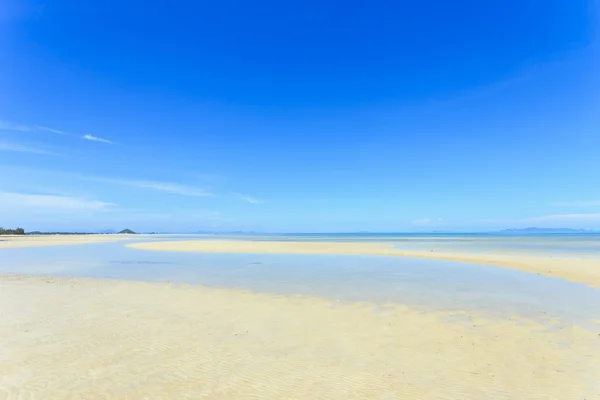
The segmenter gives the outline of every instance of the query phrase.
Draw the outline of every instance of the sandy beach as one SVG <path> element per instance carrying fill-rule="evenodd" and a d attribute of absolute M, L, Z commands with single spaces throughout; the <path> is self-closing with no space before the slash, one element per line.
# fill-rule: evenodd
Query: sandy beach
<path fill-rule="evenodd" d="M 478 254 L 471 253 L 405 250 L 393 247 L 392 244 L 378 243 L 361 243 L 297 242 L 269 241 L 230 241 L 196 240 L 189 241 L 132 243 L 126 246 L 139 249 L 167 251 L 196 252 L 277 253 L 286 254 L 355 254 L 439 259 L 473 263 L 507 268 L 559 278 L 600 288 L 600 259 L 588 259 L 572 257 L 561 257 L 530 255 Z"/>
<path fill-rule="evenodd" d="M 83 235 L 75 234 L 73 235 L 14 235 L 0 236 L 0 249 L 7 248 L 39 247 L 44 246 L 74 245 L 79 244 L 88 244 L 131 240 L 135 238 L 139 239 L 136 235 L 118 234 L 97 234 Z"/>
<path fill-rule="evenodd" d="M 597 333 L 582 328 L 554 329 L 549 325 L 516 318 L 497 320 L 457 311 L 453 313 L 421 312 L 399 305 L 345 304 L 309 297 L 257 294 L 244 291 L 164 284 L 103 280 L 33 277 L 6 275 L 0 278 L 2 320 L 0 327 L 0 399 L 149 399 L 172 398 L 243 399 L 442 399 L 600 399 L 600 343 Z"/>
<path fill-rule="evenodd" d="M 0 399 L 198 399 L 526 399 L 600 399 L 600 318 L 583 326 L 569 325 L 548 319 L 531 320 L 517 315 L 492 315 L 472 311 L 414 308 L 396 303 L 344 302 L 301 295 L 282 295 L 193 285 L 82 278 L 66 278 L 0 274 Z M 492 265 L 558 277 L 599 287 L 598 260 L 564 258 L 406 251 L 381 243 L 203 241 L 129 243 L 124 245 L 138 249 L 167 251 L 314 254 L 361 254 L 434 258 Z M 97 235 L 8 239 L 2 242 L 5 248 L 45 245 L 61 245 L 130 239 L 123 236 Z"/>

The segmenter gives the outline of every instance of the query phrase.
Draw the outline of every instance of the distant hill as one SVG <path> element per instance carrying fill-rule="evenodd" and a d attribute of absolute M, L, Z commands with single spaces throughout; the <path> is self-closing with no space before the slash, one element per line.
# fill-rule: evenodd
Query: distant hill
<path fill-rule="evenodd" d="M 137 233 L 129 229 L 125 229 L 117 233 L 120 234 L 135 234 Z"/>
<path fill-rule="evenodd" d="M 513 233 L 592 233 L 595 231 L 583 229 L 563 228 L 544 228 L 530 227 L 521 229 L 517 228 L 505 229 L 500 232 Z"/>

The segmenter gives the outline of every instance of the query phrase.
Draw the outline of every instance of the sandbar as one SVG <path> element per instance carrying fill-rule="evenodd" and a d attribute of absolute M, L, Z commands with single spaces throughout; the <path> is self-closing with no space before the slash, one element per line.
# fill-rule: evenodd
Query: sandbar
<path fill-rule="evenodd" d="M 357 254 L 383 256 L 396 256 L 418 258 L 425 258 L 466 262 L 512 269 L 564 279 L 573 282 L 582 283 L 592 287 L 600 288 L 600 259 L 595 259 L 533 255 L 517 255 L 428 251 L 405 250 L 386 243 L 334 242 L 251 241 L 231 240 L 189 240 L 187 241 L 157 242 L 133 243 L 126 245 L 129 247 L 148 250 L 192 252 L 253 253 L 312 254 Z"/>
<path fill-rule="evenodd" d="M 0 236 L 0 249 L 11 248 L 36 247 L 64 245 L 88 244 L 131 240 L 134 238 L 139 239 L 136 235 L 118 234 L 94 234 L 84 235 L 80 234 L 66 235 L 57 234 L 55 235 L 4 235 Z"/>
<path fill-rule="evenodd" d="M 0 399 L 34 398 L 47 399 L 298 399 L 584 399 L 600 399 L 600 338 L 597 333 L 577 326 L 562 329 L 516 317 L 499 319 L 460 312 L 424 312 L 401 305 L 343 304 L 320 298 L 253 293 L 248 291 L 194 286 L 112 280 L 1 275 L 0 280 Z"/>

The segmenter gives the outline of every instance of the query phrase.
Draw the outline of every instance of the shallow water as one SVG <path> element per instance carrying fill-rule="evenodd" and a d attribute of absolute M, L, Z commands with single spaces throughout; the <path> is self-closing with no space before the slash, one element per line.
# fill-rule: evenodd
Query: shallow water
<path fill-rule="evenodd" d="M 143 240 L 159 241 L 170 240 L 239 240 L 262 241 L 304 241 L 335 242 L 378 242 L 393 243 L 395 246 L 409 250 L 429 250 L 457 252 L 492 253 L 515 254 L 538 254 L 561 256 L 576 256 L 586 258 L 600 258 L 600 233 L 548 234 L 506 234 L 494 233 L 454 234 L 449 233 L 431 234 L 414 233 L 410 234 L 352 233 L 338 234 L 257 234 L 235 235 L 228 234 L 178 235 L 160 235 L 150 236 Z"/>
<path fill-rule="evenodd" d="M 186 253 L 147 251 L 124 247 L 123 243 L 101 243 L 85 245 L 8 249 L 0 251 L 0 272 L 43 275 L 106 278 L 184 283 L 252 290 L 262 292 L 318 296 L 340 301 L 395 302 L 426 309 L 479 311 L 491 316 L 517 315 L 532 318 L 551 318 L 570 323 L 582 323 L 589 319 L 600 317 L 600 290 L 554 278 L 494 267 L 448 261 L 391 257 L 344 255 L 225 254 L 216 253 Z"/>

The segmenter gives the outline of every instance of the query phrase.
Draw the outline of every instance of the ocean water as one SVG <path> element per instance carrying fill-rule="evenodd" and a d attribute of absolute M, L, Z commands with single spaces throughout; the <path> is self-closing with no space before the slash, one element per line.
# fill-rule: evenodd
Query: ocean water
<path fill-rule="evenodd" d="M 253 290 L 258 292 L 315 296 L 342 302 L 400 303 L 429 310 L 480 312 L 490 316 L 516 315 L 531 318 L 550 318 L 569 323 L 583 323 L 589 319 L 600 318 L 600 290 L 554 278 L 488 266 L 447 261 L 393 257 L 342 255 L 227 254 L 219 253 L 184 253 L 149 251 L 127 248 L 122 242 L 81 245 L 11 249 L 0 250 L 0 273 L 123 279 L 180 283 Z M 199 238 L 187 236 L 157 236 L 148 240 L 169 240 Z M 413 237 L 407 240 L 418 240 L 420 246 L 427 241 L 439 243 L 435 237 Z M 325 237 L 320 240 L 341 240 L 336 237 Z M 402 242 L 395 237 L 390 240 L 402 246 Z M 291 240 L 289 235 L 278 240 Z M 356 240 L 376 240 L 371 237 Z"/>

